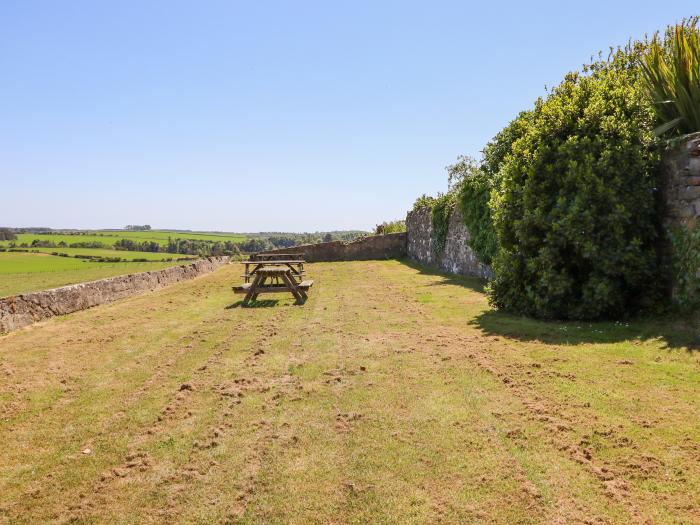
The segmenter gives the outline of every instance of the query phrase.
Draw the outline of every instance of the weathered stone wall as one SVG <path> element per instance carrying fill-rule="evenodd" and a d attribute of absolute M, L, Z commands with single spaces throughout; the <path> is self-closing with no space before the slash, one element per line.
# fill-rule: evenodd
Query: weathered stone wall
<path fill-rule="evenodd" d="M 402 258 L 406 255 L 406 233 L 393 233 L 389 234 L 370 236 L 351 242 L 335 241 L 304 245 L 267 251 L 266 253 L 279 253 L 302 254 L 307 262 L 326 262 L 360 260 L 368 260 Z"/>
<path fill-rule="evenodd" d="M 431 210 L 424 208 L 408 212 L 406 220 L 407 230 L 407 253 L 408 257 L 422 264 L 428 265 L 445 272 L 473 277 L 488 278 L 492 275 L 490 267 L 480 262 L 467 243 L 469 239 L 469 232 L 465 225 L 459 210 L 455 209 L 451 214 L 444 250 L 440 252 L 435 246 L 433 231 Z"/>
<path fill-rule="evenodd" d="M 700 217 L 700 133 L 696 133 L 689 136 L 679 144 L 668 148 L 664 155 L 663 161 L 664 183 L 663 192 L 666 208 L 665 220 L 667 224 L 685 224 L 693 228 Z"/>
<path fill-rule="evenodd" d="M 170 267 L 161 270 L 125 275 L 67 286 L 49 290 L 8 297 L 0 298 L 0 333 L 9 332 L 30 324 L 53 316 L 66 314 L 124 298 L 138 293 L 157 289 L 210 272 L 229 262 L 229 257 L 214 257 L 198 260 L 193 263 Z"/>

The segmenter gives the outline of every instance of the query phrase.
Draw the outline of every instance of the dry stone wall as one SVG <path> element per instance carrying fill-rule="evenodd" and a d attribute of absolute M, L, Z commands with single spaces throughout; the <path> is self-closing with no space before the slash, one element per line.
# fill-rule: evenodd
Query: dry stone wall
<path fill-rule="evenodd" d="M 72 285 L 54 289 L 15 296 L 0 298 L 0 333 L 9 332 L 38 321 L 58 315 L 63 315 L 120 299 L 143 292 L 154 290 L 208 273 L 228 263 L 230 257 L 214 257 L 195 261 L 194 263 L 171 267 L 160 270 L 126 275 Z"/>
<path fill-rule="evenodd" d="M 664 181 L 663 193 L 666 206 L 666 212 L 665 217 L 667 224 L 685 224 L 694 228 L 700 214 L 700 133 L 691 134 L 679 144 L 670 148 L 665 152 L 663 161 Z"/>
<path fill-rule="evenodd" d="M 389 234 L 370 236 L 351 242 L 335 241 L 304 245 L 267 251 L 266 253 L 279 253 L 302 254 L 307 262 L 327 262 L 361 260 L 368 260 L 402 258 L 406 255 L 406 233 L 393 233 Z"/>
<path fill-rule="evenodd" d="M 491 267 L 480 262 L 467 243 L 469 239 L 469 232 L 458 209 L 453 210 L 450 217 L 447 237 L 443 250 L 438 250 L 436 246 L 432 223 L 432 214 L 430 209 L 422 208 L 408 212 L 406 221 L 407 229 L 407 253 L 408 257 L 422 264 L 450 273 L 473 277 L 488 278 L 492 276 Z"/>

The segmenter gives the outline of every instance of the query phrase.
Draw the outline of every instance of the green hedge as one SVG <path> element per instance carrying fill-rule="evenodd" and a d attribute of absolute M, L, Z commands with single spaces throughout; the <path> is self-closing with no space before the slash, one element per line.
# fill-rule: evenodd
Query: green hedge
<path fill-rule="evenodd" d="M 610 60 L 596 63 L 580 74 L 571 74 L 543 100 L 538 101 L 533 112 L 518 120 L 519 136 L 502 156 L 503 161 L 494 181 L 490 204 L 499 247 L 493 262 L 495 277 L 489 286 L 490 301 L 495 307 L 543 318 L 583 319 L 618 318 L 655 304 L 660 296 L 657 249 L 659 229 L 656 196 L 659 156 L 654 147 L 652 107 L 643 91 L 635 51 L 617 52 Z"/>

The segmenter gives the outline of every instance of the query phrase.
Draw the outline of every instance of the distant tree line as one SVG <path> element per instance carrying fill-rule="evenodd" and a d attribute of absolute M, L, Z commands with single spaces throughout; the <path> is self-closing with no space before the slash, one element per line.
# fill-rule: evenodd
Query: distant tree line
<path fill-rule="evenodd" d="M 111 247 L 99 241 L 84 241 L 72 243 L 66 243 L 64 240 L 57 243 L 55 241 L 39 239 L 34 239 L 30 244 L 21 242 L 20 247 L 34 247 L 57 248 L 78 248 L 101 249 L 108 249 Z"/>
<path fill-rule="evenodd" d="M 151 230 L 151 226 L 149 225 L 127 225 L 124 230 L 131 231 L 149 231 Z"/>
<path fill-rule="evenodd" d="M 331 232 L 298 233 L 269 233 L 249 234 L 245 240 L 240 242 L 226 240 L 171 238 L 164 244 L 151 240 L 128 239 L 122 238 L 112 244 L 100 241 L 83 241 L 68 243 L 64 240 L 58 242 L 45 239 L 37 239 L 19 244 L 19 248 L 65 248 L 110 249 L 156 253 L 165 253 L 200 256 L 218 256 L 223 255 L 236 256 L 242 253 L 253 253 L 276 249 L 288 248 L 302 244 L 310 244 L 337 240 L 350 241 L 367 234 L 367 232 L 355 231 L 333 231 Z M 15 232 L 7 228 L 0 228 L 0 240 L 12 240 L 8 248 L 17 248 Z M 126 227 L 131 231 L 148 231 L 149 225 L 139 226 L 131 225 Z M 106 235 L 102 233 L 75 231 L 71 231 L 69 235 Z M 49 231 L 41 231 L 42 234 L 59 234 L 66 235 L 65 231 Z"/>
<path fill-rule="evenodd" d="M 114 243 L 115 250 L 148 252 L 159 253 L 157 252 L 202 256 L 239 255 L 241 251 L 236 243 L 229 241 L 218 241 L 193 239 L 169 238 L 167 244 L 163 245 L 155 241 L 141 241 L 130 239 L 120 239 Z"/>

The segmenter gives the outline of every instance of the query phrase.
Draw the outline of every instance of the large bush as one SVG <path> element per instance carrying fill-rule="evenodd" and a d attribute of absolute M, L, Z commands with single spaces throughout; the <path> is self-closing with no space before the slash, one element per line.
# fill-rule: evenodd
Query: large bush
<path fill-rule="evenodd" d="M 495 277 L 489 287 L 490 301 L 497 307 L 543 318 L 586 319 L 617 318 L 652 304 L 658 297 L 656 196 L 658 156 L 654 149 L 652 108 L 643 90 L 635 51 L 617 52 L 610 60 L 595 63 L 580 74 L 571 74 L 525 117 L 519 120 L 516 136 L 508 151 L 497 153 L 503 160 L 495 180 L 490 206 L 500 247 L 493 263 Z"/>

